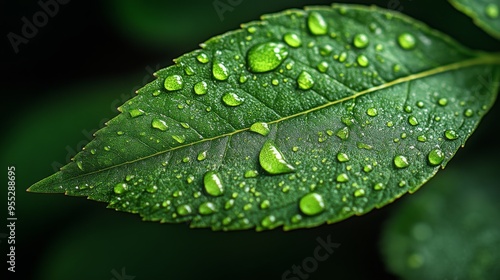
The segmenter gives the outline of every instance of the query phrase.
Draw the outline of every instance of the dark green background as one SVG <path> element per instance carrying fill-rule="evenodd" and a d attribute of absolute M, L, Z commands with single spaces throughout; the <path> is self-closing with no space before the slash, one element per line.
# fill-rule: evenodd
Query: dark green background
<path fill-rule="evenodd" d="M 198 48 L 198 44 L 215 35 L 238 28 L 240 23 L 256 20 L 263 14 L 315 4 L 330 5 L 331 1 L 231 1 L 239 4 L 219 17 L 211 1 L 142 1 L 114 1 L 102 3 L 95 1 L 73 1 L 61 6 L 59 12 L 26 44 L 21 44 L 19 54 L 14 53 L 7 38 L 9 32 L 20 34 L 23 15 L 30 19 L 41 7 L 34 1 L 2 3 L 2 96 L 1 166 L 3 170 L 1 200 L 1 223 L 5 225 L 7 166 L 16 166 L 16 202 L 16 274 L 3 279 L 40 279 L 47 280 L 70 279 L 113 279 L 113 269 L 121 274 L 122 268 L 137 279 L 280 279 L 284 272 L 311 255 L 318 244 L 316 238 L 330 239 L 341 245 L 308 279 L 398 279 L 385 268 L 378 248 L 382 226 L 393 211 L 412 196 L 407 195 L 385 208 L 335 224 L 287 232 L 278 229 L 257 233 L 251 230 L 235 232 L 215 232 L 205 229 L 191 229 L 185 224 L 161 224 L 141 221 L 139 216 L 106 209 L 106 205 L 80 198 L 29 193 L 25 191 L 31 184 L 54 173 L 53 167 L 64 163 L 80 149 L 90 133 L 101 127 L 103 122 L 117 114 L 116 108 L 132 95 L 133 91 L 152 79 L 151 71 L 172 65 L 172 59 Z M 472 24 L 471 20 L 452 8 L 446 1 L 414 0 L 388 1 L 350 1 L 361 4 L 365 3 L 396 9 L 448 34 L 468 47 L 491 51 L 500 51 L 500 44 Z M 500 107 L 496 104 L 482 122 L 477 131 L 444 171 L 460 168 L 467 173 L 467 165 L 476 166 L 480 164 L 500 166 L 497 162 L 500 151 L 497 138 Z M 6 271 L 7 239 L 0 239 L 2 270 Z M 478 162 L 478 158 L 490 158 L 491 162 Z M 2 225 L 0 234 L 8 230 Z M 419 192 L 427 191 L 425 185 Z"/>

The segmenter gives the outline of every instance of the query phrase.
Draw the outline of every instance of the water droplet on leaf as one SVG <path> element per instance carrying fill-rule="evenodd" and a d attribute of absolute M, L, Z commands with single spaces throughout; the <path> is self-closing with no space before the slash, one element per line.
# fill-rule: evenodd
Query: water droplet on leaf
<path fill-rule="evenodd" d="M 317 12 L 310 12 L 308 17 L 307 24 L 308 22 L 308 27 L 310 31 L 313 35 L 322 35 L 327 34 L 328 30 L 328 27 L 326 22 L 321 14 Z"/>
<path fill-rule="evenodd" d="M 438 104 L 441 106 L 446 106 L 448 102 L 449 101 L 445 98 L 441 98 L 438 100 Z"/>
<path fill-rule="evenodd" d="M 369 42 L 369 41 L 368 37 L 364 34 L 360 33 L 362 34 L 356 34 L 353 40 L 353 45 L 358 48 L 364 48 L 368 46 Z"/>
<path fill-rule="evenodd" d="M 297 34 L 293 33 L 286 33 L 283 38 L 286 43 L 290 46 L 294 48 L 301 46 L 302 42 L 300 37 Z"/>
<path fill-rule="evenodd" d="M 261 222 L 261 225 L 266 228 L 271 228 L 276 221 L 276 217 L 273 215 L 268 215 L 270 216 L 266 216 Z"/>
<path fill-rule="evenodd" d="M 311 88 L 314 84 L 314 81 L 312 77 L 308 72 L 304 71 L 302 71 L 299 75 L 297 79 L 298 87 L 303 90 L 307 90 Z"/>
<path fill-rule="evenodd" d="M 409 166 L 409 163 L 406 157 L 401 155 L 397 155 L 394 159 L 394 165 L 398 168 L 400 169 L 405 168 Z"/>
<path fill-rule="evenodd" d="M 115 194 L 122 194 L 128 190 L 128 185 L 125 183 L 119 183 L 115 185 L 113 189 Z"/>
<path fill-rule="evenodd" d="M 454 140 L 458 138 L 458 133 L 457 135 L 456 131 L 452 130 L 446 130 L 444 134 L 445 138 L 449 140 Z"/>
<path fill-rule="evenodd" d="M 200 152 L 197 157 L 197 160 L 200 161 L 201 161 L 205 160 L 207 155 L 207 151 L 202 151 L 204 152 Z"/>
<path fill-rule="evenodd" d="M 361 197 L 365 195 L 365 190 L 363 189 L 356 189 L 354 192 L 354 196 L 357 197 Z"/>
<path fill-rule="evenodd" d="M 252 124 L 250 128 L 250 131 L 255 132 L 264 136 L 266 136 L 269 134 L 270 130 L 268 124 L 263 122 L 258 122 L 253 124 Z"/>
<path fill-rule="evenodd" d="M 337 182 L 342 183 L 347 182 L 349 179 L 347 174 L 343 173 L 342 173 L 338 175 L 336 179 Z"/>
<path fill-rule="evenodd" d="M 183 85 L 183 80 L 181 76 L 179 75 L 171 75 L 166 78 L 164 82 L 164 87 L 169 91 L 174 91 L 182 89 L 184 84 Z"/>
<path fill-rule="evenodd" d="M 378 112 L 376 108 L 370 108 L 366 111 L 367 115 L 368 115 L 372 117 L 377 116 Z"/>
<path fill-rule="evenodd" d="M 261 202 L 260 207 L 261 209 L 265 209 L 269 208 L 270 204 L 270 201 L 269 200 L 265 200 Z"/>
<path fill-rule="evenodd" d="M 419 125 L 417 124 L 419 123 L 417 119 L 417 118 L 413 116 L 409 116 L 408 119 L 408 123 L 413 126 Z"/>
<path fill-rule="evenodd" d="M 407 33 L 403 33 L 398 36 L 398 43 L 403 49 L 408 50 L 409 50 L 415 47 L 416 43 L 416 41 L 415 37 L 411 34 Z"/>
<path fill-rule="evenodd" d="M 492 19 L 494 19 L 498 18 L 499 14 L 500 14 L 498 5 L 497 5 L 493 3 L 489 3 L 485 8 L 485 12 L 488 17 Z"/>
<path fill-rule="evenodd" d="M 349 158 L 347 154 L 345 153 L 340 153 L 340 151 L 337 155 L 337 160 L 340 162 L 345 162 L 349 161 Z"/>
<path fill-rule="evenodd" d="M 179 215 L 184 216 L 188 215 L 192 213 L 192 209 L 190 205 L 185 204 L 183 205 L 178 206 L 176 210 Z"/>
<path fill-rule="evenodd" d="M 301 198 L 299 203 L 299 207 L 302 212 L 307 215 L 311 216 L 316 215 L 324 211 L 325 210 L 325 206 L 323 198 L 320 194 L 316 193 L 309 193 Z"/>
<path fill-rule="evenodd" d="M 185 142 L 185 136 L 181 135 L 172 135 L 172 138 L 176 141 L 181 144 Z"/>
<path fill-rule="evenodd" d="M 223 194 L 224 190 L 222 182 L 220 178 L 219 174 L 213 171 L 209 171 L 205 173 L 204 178 L 204 186 L 206 193 L 212 196 L 220 196 Z"/>
<path fill-rule="evenodd" d="M 244 99 L 240 97 L 236 94 L 232 92 L 227 92 L 229 93 L 224 94 L 222 98 L 222 101 L 228 106 L 234 107 L 237 106 L 241 105 L 244 101 Z"/>
<path fill-rule="evenodd" d="M 208 86 L 206 82 L 204 81 L 200 81 L 194 85 L 194 90 L 195 94 L 200 95 L 206 94 L 208 89 Z"/>
<path fill-rule="evenodd" d="M 155 185 L 153 185 L 146 188 L 147 193 L 148 192 L 151 193 L 155 193 L 158 189 L 159 188 Z"/>
<path fill-rule="evenodd" d="M 358 64 L 362 67 L 367 67 L 369 65 L 369 61 L 367 57 L 363 55 L 359 55 L 356 60 Z"/>
<path fill-rule="evenodd" d="M 140 116 L 144 114 L 144 111 L 140 109 L 133 109 L 129 111 L 130 116 L 133 118 Z"/>
<path fill-rule="evenodd" d="M 258 171 L 256 170 L 249 170 L 245 172 L 244 177 L 247 178 L 254 178 L 258 176 Z"/>
<path fill-rule="evenodd" d="M 227 80 L 229 76 L 229 72 L 227 68 L 223 63 L 219 62 L 215 63 L 214 63 L 212 67 L 212 73 L 214 78 L 221 81 Z"/>
<path fill-rule="evenodd" d="M 264 144 L 259 154 L 259 161 L 262 168 L 266 171 L 271 174 L 281 174 L 293 172 L 295 169 L 293 166 L 286 162 L 283 155 L 271 140 L 267 140 Z"/>
<path fill-rule="evenodd" d="M 202 215 L 208 215 L 212 214 L 216 211 L 216 207 L 214 203 L 210 202 L 203 202 L 199 207 L 198 212 Z"/>
<path fill-rule="evenodd" d="M 156 119 L 156 118 L 152 120 L 151 125 L 154 128 L 162 131 L 166 131 L 168 128 L 168 127 L 165 121 L 158 119 Z"/>
<path fill-rule="evenodd" d="M 349 135 L 349 131 L 348 127 L 344 127 L 344 128 L 338 130 L 336 134 L 336 136 L 343 140 L 344 140 L 348 139 Z"/>
<path fill-rule="evenodd" d="M 249 70 L 255 73 L 261 73 L 271 71 L 277 68 L 287 58 L 288 54 L 288 48 L 283 43 L 266 42 L 254 46 L 249 50 L 247 55 L 247 59 Z"/>
<path fill-rule="evenodd" d="M 207 54 L 203 53 L 199 53 L 201 54 L 197 55 L 197 57 L 196 57 L 199 62 L 204 64 L 209 62 L 209 58 Z"/>
<path fill-rule="evenodd" d="M 464 116 L 469 117 L 473 116 L 474 112 L 472 109 L 466 109 L 464 112 Z"/>
<path fill-rule="evenodd" d="M 445 156 L 442 150 L 438 149 L 434 149 L 428 153 L 428 161 L 433 167 L 442 163 L 445 157 Z"/>
<path fill-rule="evenodd" d="M 325 73 L 327 70 L 329 66 L 329 64 L 327 62 L 324 61 L 320 62 L 317 66 L 318 71 L 322 72 L 320 73 Z"/>
<path fill-rule="evenodd" d="M 187 75 L 190 76 L 194 75 L 195 73 L 194 69 L 190 66 L 186 66 L 184 70 Z"/>

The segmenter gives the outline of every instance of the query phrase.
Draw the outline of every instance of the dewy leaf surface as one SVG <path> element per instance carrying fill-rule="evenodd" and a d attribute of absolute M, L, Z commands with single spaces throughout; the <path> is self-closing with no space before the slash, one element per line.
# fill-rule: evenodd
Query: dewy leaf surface
<path fill-rule="evenodd" d="M 188 53 L 175 60 L 175 64 L 156 73 L 157 79 L 139 90 L 138 95 L 118 108 L 122 113 L 108 123 L 74 160 L 55 174 L 35 184 L 28 190 L 36 192 L 59 192 L 109 203 L 110 208 L 139 214 L 146 220 L 166 222 L 190 221 L 191 226 L 228 230 L 251 228 L 262 230 L 282 226 L 286 229 L 316 226 L 326 222 L 331 223 L 381 207 L 406 193 L 415 191 L 447 163 L 472 132 L 494 101 L 500 74 L 500 57 L 467 50 L 446 36 L 400 14 L 373 7 L 335 5 L 331 7 L 312 7 L 263 16 L 261 21 L 244 24 L 242 29 L 212 38 L 202 45 L 202 49 Z"/>
<path fill-rule="evenodd" d="M 500 2 L 497 0 L 449 0 L 452 5 L 465 14 L 472 18 L 475 24 L 490 34 L 500 40 Z"/>

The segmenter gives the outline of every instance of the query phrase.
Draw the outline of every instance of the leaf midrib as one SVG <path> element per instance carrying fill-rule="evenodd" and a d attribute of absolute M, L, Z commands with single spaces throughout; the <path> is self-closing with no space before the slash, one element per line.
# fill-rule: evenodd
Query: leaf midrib
<path fill-rule="evenodd" d="M 474 58 L 453 63 L 441 66 L 403 77 L 394 80 L 356 93 L 352 95 L 311 108 L 307 110 L 267 122 L 269 124 L 276 124 L 287 120 L 314 112 L 343 102 L 354 99 L 361 96 L 407 82 L 412 81 L 442 73 L 479 65 L 500 65 L 500 53 L 490 54 L 481 54 Z M 81 174 L 70 179 L 78 179 L 78 178 L 94 174 L 137 162 L 173 151 L 209 141 L 216 140 L 225 137 L 230 137 L 241 132 L 248 131 L 250 127 L 239 129 L 231 132 L 219 135 L 215 137 L 207 138 L 198 141 L 175 147 L 133 160 L 125 162 L 87 173 Z M 60 183 L 67 181 L 68 180 L 64 180 Z"/>

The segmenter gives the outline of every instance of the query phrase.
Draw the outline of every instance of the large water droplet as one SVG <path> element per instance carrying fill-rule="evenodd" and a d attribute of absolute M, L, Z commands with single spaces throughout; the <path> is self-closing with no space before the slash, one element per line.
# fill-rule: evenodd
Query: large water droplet
<path fill-rule="evenodd" d="M 337 160 L 340 162 L 345 162 L 349 161 L 349 158 L 347 154 L 345 153 L 341 153 L 340 151 L 337 155 Z"/>
<path fill-rule="evenodd" d="M 304 71 L 302 71 L 299 75 L 297 79 L 298 87 L 303 90 L 307 90 L 311 88 L 314 84 L 314 81 L 312 77 L 308 72 Z"/>
<path fill-rule="evenodd" d="M 349 136 L 349 128 L 347 127 L 345 127 L 340 129 L 336 132 L 336 136 L 343 140 L 347 140 Z"/>
<path fill-rule="evenodd" d="M 263 122 L 258 122 L 253 124 L 252 124 L 250 128 L 250 131 L 255 132 L 264 136 L 266 136 L 269 134 L 270 130 L 268 124 Z"/>
<path fill-rule="evenodd" d="M 365 190 L 363 189 L 356 189 L 354 192 L 354 196 L 357 197 L 361 197 L 365 195 Z"/>
<path fill-rule="evenodd" d="M 413 126 L 419 125 L 417 124 L 419 123 L 416 117 L 414 116 L 409 116 L 408 119 L 408 123 Z"/>
<path fill-rule="evenodd" d="M 189 76 L 191 76 L 195 74 L 195 73 L 194 69 L 190 66 L 188 66 L 184 68 L 185 73 Z"/>
<path fill-rule="evenodd" d="M 364 48 L 368 46 L 369 42 L 369 41 L 368 37 L 364 34 L 360 33 L 362 34 L 356 34 L 353 40 L 353 45 L 358 48 Z"/>
<path fill-rule="evenodd" d="M 166 131 L 168 128 L 168 127 L 165 121 L 158 119 L 156 119 L 156 118 L 152 120 L 151 125 L 154 128 L 162 131 Z"/>
<path fill-rule="evenodd" d="M 374 117 L 378 115 L 378 112 L 376 108 L 368 108 L 366 112 L 368 116 Z"/>
<path fill-rule="evenodd" d="M 498 18 L 499 14 L 500 14 L 498 5 L 493 3 L 489 3 L 485 8 L 485 12 L 488 17 L 492 19 L 494 19 Z"/>
<path fill-rule="evenodd" d="M 179 215 L 184 216 L 188 215 L 192 213 L 192 209 L 190 205 L 185 204 L 183 205 L 178 206 L 176 210 Z"/>
<path fill-rule="evenodd" d="M 325 206 L 323 198 L 320 194 L 316 193 L 309 193 L 301 198 L 299 204 L 300 210 L 305 214 L 310 216 L 319 214 L 325 210 Z"/>
<path fill-rule="evenodd" d="M 258 171 L 256 170 L 248 170 L 244 173 L 244 177 L 247 178 L 254 178 L 258 176 Z"/>
<path fill-rule="evenodd" d="M 128 190 L 128 185 L 125 183 L 119 183 L 115 185 L 113 189 L 114 191 L 114 193 L 118 194 L 122 194 Z"/>
<path fill-rule="evenodd" d="M 200 62 L 204 64 L 209 62 L 209 58 L 207 54 L 203 53 L 199 53 L 201 54 L 197 55 L 196 59 Z"/>
<path fill-rule="evenodd" d="M 199 161 L 202 161 L 206 159 L 207 153 L 207 151 L 202 151 L 204 152 L 200 152 L 197 156 L 197 160 Z"/>
<path fill-rule="evenodd" d="M 276 69 L 287 58 L 288 54 L 288 48 L 283 43 L 266 42 L 254 46 L 248 51 L 247 58 L 248 66 L 250 71 L 257 73 L 267 72 Z"/>
<path fill-rule="evenodd" d="M 302 42 L 300 37 L 297 34 L 293 33 L 286 33 L 283 38 L 286 43 L 290 46 L 294 48 L 301 46 Z"/>
<path fill-rule="evenodd" d="M 200 81 L 194 85 L 194 90 L 195 94 L 200 95 L 206 94 L 208 89 L 208 86 L 206 82 L 204 81 Z"/>
<path fill-rule="evenodd" d="M 78 168 L 83 171 L 84 169 L 83 170 L 83 165 L 82 161 L 77 161 L 76 163 Z"/>
<path fill-rule="evenodd" d="M 446 130 L 444 134 L 445 138 L 449 140 L 454 140 L 458 138 L 458 133 L 457 135 L 456 131 L 452 130 Z"/>
<path fill-rule="evenodd" d="M 445 156 L 442 150 L 438 149 L 434 149 L 428 153 L 428 161 L 431 165 L 435 166 L 441 164 L 443 161 L 445 157 Z"/>
<path fill-rule="evenodd" d="M 336 179 L 337 182 L 342 183 L 347 182 L 349 179 L 347 174 L 343 173 L 342 173 L 338 175 Z"/>
<path fill-rule="evenodd" d="M 240 97 L 236 94 L 232 92 L 227 92 L 229 93 L 224 94 L 222 98 L 222 101 L 228 106 L 234 107 L 237 106 L 241 105 L 244 101 L 244 99 Z"/>
<path fill-rule="evenodd" d="M 266 171 L 271 174 L 281 174 L 293 172 L 295 169 L 293 166 L 286 162 L 282 154 L 279 150 L 271 140 L 267 140 L 264 144 L 259 154 L 259 161 L 262 168 Z"/>
<path fill-rule="evenodd" d="M 185 136 L 181 135 L 172 135 L 172 138 L 176 141 L 181 144 L 185 142 Z"/>
<path fill-rule="evenodd" d="M 133 118 L 140 116 L 144 114 L 144 111 L 140 109 L 133 109 L 129 111 L 130 116 Z"/>
<path fill-rule="evenodd" d="M 165 89 L 166 89 L 169 91 L 174 91 L 182 89 L 184 84 L 183 81 L 182 77 L 179 75 L 170 75 L 165 79 L 164 84 Z"/>
<path fill-rule="evenodd" d="M 261 225 L 266 228 L 271 228 L 276 221 L 276 217 L 273 215 L 268 215 L 270 216 L 266 216 L 261 222 Z"/>
<path fill-rule="evenodd" d="M 399 44 L 403 49 L 408 50 L 414 48 L 416 44 L 416 40 L 414 36 L 411 34 L 407 33 L 403 33 L 398 36 L 398 42 Z"/>
<path fill-rule="evenodd" d="M 356 60 L 358 64 L 362 67 L 367 67 L 369 65 L 369 61 L 367 57 L 364 55 L 359 55 Z"/>
<path fill-rule="evenodd" d="M 438 104 L 441 106 L 446 106 L 448 102 L 449 101 L 445 98 L 441 98 L 438 100 Z"/>
<path fill-rule="evenodd" d="M 342 54 L 341 52 L 338 58 L 338 61 L 341 62 L 342 62 L 346 61 L 347 57 L 347 53 L 346 52 L 342 52 Z"/>
<path fill-rule="evenodd" d="M 395 166 L 400 169 L 408 167 L 409 165 L 408 159 L 404 156 L 400 155 L 397 155 L 394 159 L 393 161 Z"/>
<path fill-rule="evenodd" d="M 204 178 L 204 186 L 205 190 L 209 195 L 214 196 L 220 196 L 223 194 L 224 190 L 222 182 L 220 178 L 219 174 L 213 171 L 209 171 L 205 173 Z"/>
<path fill-rule="evenodd" d="M 382 183 L 376 183 L 373 188 L 375 190 L 380 190 L 384 189 L 384 184 Z"/>
<path fill-rule="evenodd" d="M 198 212 L 202 215 L 208 215 L 212 214 L 216 211 L 216 207 L 214 203 L 210 202 L 203 202 L 199 207 Z"/>
<path fill-rule="evenodd" d="M 325 20 L 321 14 L 317 12 L 310 12 L 308 17 L 307 24 L 308 22 L 308 27 L 311 33 L 315 35 L 322 35 L 327 34 L 328 30 L 328 28 L 327 24 Z"/>
<path fill-rule="evenodd" d="M 214 63 L 212 67 L 212 73 L 214 78 L 221 81 L 227 80 L 229 76 L 229 72 L 227 68 L 223 63 L 219 62 L 215 63 Z"/>

